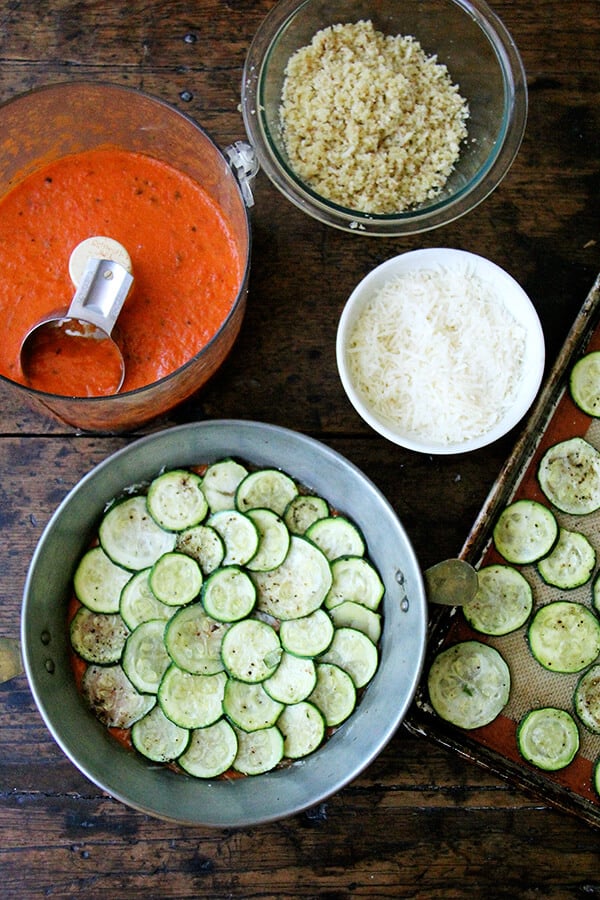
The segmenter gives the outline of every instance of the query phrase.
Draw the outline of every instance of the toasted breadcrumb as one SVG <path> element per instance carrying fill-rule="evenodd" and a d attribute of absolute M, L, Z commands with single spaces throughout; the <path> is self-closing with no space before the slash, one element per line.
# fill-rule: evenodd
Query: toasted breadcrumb
<path fill-rule="evenodd" d="M 445 65 L 426 55 L 414 37 L 383 35 L 368 20 L 349 24 L 337 24 L 316 32 L 310 44 L 297 51 L 287 63 L 280 112 L 284 144 L 293 172 L 321 196 L 351 210 L 375 214 L 395 214 L 437 197 L 454 168 L 467 132 L 468 105 L 453 82 Z"/>

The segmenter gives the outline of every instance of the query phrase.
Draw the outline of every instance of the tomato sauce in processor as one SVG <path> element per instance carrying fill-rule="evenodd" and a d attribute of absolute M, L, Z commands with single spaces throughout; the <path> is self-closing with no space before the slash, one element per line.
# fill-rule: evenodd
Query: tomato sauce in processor
<path fill-rule="evenodd" d="M 125 361 L 124 393 L 151 384 L 174 372 L 202 350 L 216 334 L 233 307 L 243 279 L 243 263 L 224 211 L 196 181 L 168 164 L 141 153 L 115 149 L 98 149 L 63 157 L 25 177 L 0 202 L 0 310 L 5 328 L 0 346 L 0 375 L 27 385 L 19 360 L 21 342 L 31 327 L 43 317 L 70 304 L 75 289 L 69 274 L 69 257 L 76 246 L 93 235 L 105 235 L 123 245 L 131 259 L 134 281 L 113 333 Z M 53 367 L 53 348 L 39 360 L 35 388 L 68 396 L 94 396 L 104 394 L 102 364 L 94 361 L 97 348 L 82 338 L 83 347 L 73 345 L 70 351 L 77 355 L 71 379 L 66 380 L 64 358 L 59 367 Z"/>

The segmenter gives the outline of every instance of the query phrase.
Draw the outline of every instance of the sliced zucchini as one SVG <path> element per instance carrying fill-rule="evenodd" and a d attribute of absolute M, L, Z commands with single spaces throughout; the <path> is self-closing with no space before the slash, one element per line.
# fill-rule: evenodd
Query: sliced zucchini
<path fill-rule="evenodd" d="M 292 535 L 290 541 L 290 548 L 284 562 L 274 570 L 253 573 L 252 576 L 258 590 L 257 606 L 261 610 L 279 619 L 294 619 L 309 615 L 321 606 L 331 586 L 332 580 L 331 568 L 327 559 L 320 549 L 302 536 Z"/>
<path fill-rule="evenodd" d="M 537 501 L 521 498 L 503 509 L 493 530 L 493 541 L 497 550 L 507 562 L 515 564 L 528 564 L 536 562 L 550 552 L 558 537 L 559 526 L 552 511 Z"/>
<path fill-rule="evenodd" d="M 233 768 L 240 773 L 247 775 L 257 775 L 274 769 L 282 759 L 284 742 L 281 732 L 275 727 L 271 727 L 249 733 L 242 731 L 237 731 L 238 751 L 233 763 Z"/>
<path fill-rule="evenodd" d="M 203 579 L 202 573 L 199 565 L 193 558 L 175 550 L 162 554 L 152 567 L 149 576 L 149 585 L 156 598 L 168 606 L 184 606 L 195 600 L 199 595 L 202 587 Z"/>
<path fill-rule="evenodd" d="M 532 710 L 521 719 L 517 729 L 517 742 L 520 753 L 527 762 L 545 771 L 555 771 L 566 767 L 574 758 L 579 748 L 579 733 L 573 717 L 566 710 L 549 707 L 545 707 Z"/>
<path fill-rule="evenodd" d="M 592 605 L 597 614 L 600 614 L 600 570 L 594 578 L 592 585 Z"/>
<path fill-rule="evenodd" d="M 536 660 L 545 668 L 552 671 L 564 673 L 575 673 L 581 671 L 596 660 L 600 652 L 600 622 L 589 608 L 580 603 L 558 600 L 540 607 L 535 614 L 528 629 L 528 640 L 531 651 Z"/>
<path fill-rule="evenodd" d="M 222 561 L 222 565 L 245 565 L 255 554 L 258 548 L 259 540 L 259 531 L 255 524 L 249 517 L 237 510 L 225 509 L 212 514 L 206 524 L 215 529 L 222 538 L 225 548 L 225 555 Z"/>
<path fill-rule="evenodd" d="M 531 614 L 533 606 L 533 591 L 528 581 L 518 570 L 506 565 L 492 564 L 481 568 L 478 572 L 478 588 L 474 598 L 463 607 L 463 615 L 472 628 L 484 634 L 499 636 L 508 634 L 523 626 Z"/>
<path fill-rule="evenodd" d="M 207 499 L 211 513 L 221 510 L 235 508 L 235 494 L 238 486 L 248 473 L 247 468 L 237 461 L 228 458 L 214 462 L 208 466 L 203 478 L 203 491 Z"/>
<path fill-rule="evenodd" d="M 222 704 L 227 677 L 224 672 L 208 675 L 198 675 L 187 672 L 172 664 L 164 674 L 158 692 L 158 702 L 165 715 L 176 724 L 184 728 L 193 729 L 207 726 L 220 719 L 223 709 Z"/>
<path fill-rule="evenodd" d="M 437 654 L 428 672 L 428 689 L 432 706 L 440 717 L 463 729 L 475 729 L 486 725 L 496 719 L 508 702 L 511 684 L 510 671 L 504 659 L 496 649 L 479 641 L 469 640 L 453 645 Z"/>
<path fill-rule="evenodd" d="M 585 413 L 593 417 L 600 417 L 600 351 L 591 351 L 577 361 L 571 371 L 569 382 L 570 394 L 575 404 Z"/>
<path fill-rule="evenodd" d="M 593 786 L 595 791 L 600 799 L 600 756 L 594 765 L 593 774 Z"/>
<path fill-rule="evenodd" d="M 208 510 L 208 502 L 202 488 L 202 479 L 195 473 L 182 469 L 166 471 L 155 478 L 149 486 L 147 497 L 147 507 L 152 517 L 162 528 L 172 531 L 181 531 L 199 524 L 206 517 Z"/>
<path fill-rule="evenodd" d="M 85 552 L 78 565 L 74 575 L 74 591 L 77 598 L 83 605 L 94 612 L 109 613 L 118 613 L 120 600 L 121 592 L 131 577 L 131 573 L 114 563 L 106 554 L 99 545 Z"/>
<path fill-rule="evenodd" d="M 102 665 L 117 663 L 120 659 L 129 631 L 121 616 L 117 614 L 96 613 L 85 607 L 81 607 L 72 619 L 70 626 L 70 638 L 72 647 L 77 654 L 87 662 Z"/>
<path fill-rule="evenodd" d="M 164 640 L 166 649 L 173 662 L 181 669 L 197 675 L 212 675 L 223 671 L 224 666 L 221 657 L 221 646 L 224 635 L 229 627 L 226 623 L 218 622 L 207 614 L 201 603 L 195 603 L 178 610 L 165 627 Z"/>
<path fill-rule="evenodd" d="M 222 564 L 225 554 L 225 545 L 219 533 L 213 528 L 207 525 L 201 524 L 184 530 L 177 535 L 176 550 L 192 557 L 197 561 L 204 575 L 208 575 Z"/>
<path fill-rule="evenodd" d="M 122 590 L 120 598 L 119 611 L 122 618 L 132 632 L 140 623 L 154 619 L 160 619 L 167 621 L 174 613 L 173 607 L 163 603 L 157 599 L 150 588 L 149 579 L 151 568 L 141 570 L 132 576 Z"/>
<path fill-rule="evenodd" d="M 353 628 L 342 627 L 335 630 L 332 642 L 326 653 L 319 658 L 321 662 L 333 663 L 337 665 L 349 674 L 357 688 L 364 687 L 373 677 L 378 667 L 378 652 L 376 646 L 366 634 Z"/>
<path fill-rule="evenodd" d="M 325 600 L 326 608 L 331 609 L 345 601 L 355 602 L 375 611 L 379 606 L 384 593 L 384 585 L 374 565 L 364 557 L 356 556 L 345 556 L 334 560 L 331 565 L 332 579 L 332 584 Z"/>
<path fill-rule="evenodd" d="M 128 637 L 123 653 L 122 666 L 127 676 L 140 693 L 157 693 L 161 680 L 171 661 L 165 647 L 164 641 L 165 621 L 160 619 L 141 623 Z"/>
<path fill-rule="evenodd" d="M 204 584 L 202 592 L 202 603 L 208 615 L 217 620 L 225 622 L 233 622 L 244 618 L 250 615 L 256 602 L 256 587 L 247 573 L 241 568 L 237 566 L 224 566 L 211 573 Z"/>
<path fill-rule="evenodd" d="M 595 664 L 584 673 L 579 679 L 574 692 L 574 706 L 576 714 L 584 726 L 591 732 L 595 734 L 600 734 L 600 664 Z"/>
<path fill-rule="evenodd" d="M 583 533 L 560 527 L 558 540 L 550 554 L 537 563 L 538 572 L 547 584 L 563 589 L 573 589 L 584 584 L 591 578 L 596 562 L 596 552 L 590 541 Z"/>
<path fill-rule="evenodd" d="M 102 519 L 99 528 L 99 540 L 106 554 L 118 565 L 130 570 L 135 571 L 152 566 L 161 555 L 174 549 L 177 535 L 160 527 L 148 512 L 144 495 L 135 495 L 112 506 Z"/>
<path fill-rule="evenodd" d="M 293 479 L 288 475 L 280 470 L 271 468 L 265 468 L 249 473 L 238 486 L 235 497 L 235 505 L 242 512 L 257 508 L 267 508 L 282 516 L 291 500 L 297 495 L 298 489 Z"/>
<path fill-rule="evenodd" d="M 554 506 L 563 512 L 575 515 L 586 515 L 600 508 L 600 452 L 584 438 L 576 437 L 559 442 L 548 449 L 540 461 L 537 474 L 540 486 L 545 495 Z"/>
<path fill-rule="evenodd" d="M 328 503 L 324 498 L 317 495 L 298 494 L 289 502 L 284 514 L 284 520 L 290 532 L 303 535 L 311 525 L 319 519 L 324 518 L 329 516 L 330 512 Z"/>
<path fill-rule="evenodd" d="M 350 716 L 356 705 L 356 688 L 350 675 L 338 666 L 331 663 L 319 662 L 316 667 L 317 671 L 317 683 L 308 700 L 316 705 L 323 715 L 327 726 L 332 727 L 338 726 Z"/>
<path fill-rule="evenodd" d="M 283 563 L 288 552 L 290 543 L 290 532 L 281 517 L 269 509 L 256 508 L 248 510 L 246 514 L 254 523 L 258 531 L 259 537 L 258 549 L 252 558 L 248 561 L 247 566 L 251 571 L 268 571 L 274 569 Z"/>
<path fill-rule="evenodd" d="M 241 681 L 252 683 L 261 682 L 274 673 L 279 663 L 282 652 L 280 640 L 276 630 L 270 625 L 257 619 L 245 619 L 232 625 L 222 638 L 221 655 L 226 669 L 232 677 Z"/>
<path fill-rule="evenodd" d="M 147 758 L 155 762 L 165 763 L 174 760 L 185 750 L 190 738 L 190 731 L 175 724 L 165 716 L 160 707 L 157 705 L 142 718 L 133 724 L 131 731 L 131 739 L 134 747 Z"/>
<path fill-rule="evenodd" d="M 306 536 L 317 544 L 327 557 L 331 561 L 343 556 L 363 556 L 366 550 L 364 538 L 356 525 L 343 516 L 331 516 L 319 519 L 307 529 Z"/>
<path fill-rule="evenodd" d="M 120 665 L 102 666 L 92 664 L 85 671 L 82 681 L 82 695 L 99 720 L 108 726 L 125 729 L 130 727 L 152 709 L 156 702 L 156 696 L 138 692 L 129 680 Z"/>
<path fill-rule="evenodd" d="M 192 731 L 189 744 L 183 754 L 179 757 L 178 762 L 183 770 L 194 777 L 205 778 L 215 778 L 230 769 L 237 754 L 238 748 L 238 741 L 235 731 L 226 719 L 222 718 L 212 725 Z"/>
<path fill-rule="evenodd" d="M 298 656 L 311 657 L 316 656 L 324 652 L 329 646 L 333 637 L 334 629 L 333 623 L 329 615 L 322 609 L 317 609 L 312 613 L 301 618 L 285 620 L 281 622 L 279 634 L 282 645 L 286 651 Z"/>
<path fill-rule="evenodd" d="M 347 627 L 357 629 L 369 637 L 373 643 L 377 644 L 381 635 L 381 615 L 365 606 L 353 601 L 344 601 L 331 609 L 329 614 L 336 628 Z"/>
<path fill-rule="evenodd" d="M 243 731 L 247 732 L 264 729 L 274 725 L 283 709 L 283 704 L 272 699 L 267 693 L 261 683 L 248 683 L 229 678 L 226 683 L 223 701 L 223 711 L 232 724 Z"/>
<path fill-rule="evenodd" d="M 316 671 L 313 659 L 300 657 L 284 652 L 281 657 L 276 671 L 263 682 L 264 688 L 271 698 L 287 705 L 299 703 L 310 695 L 316 684 Z"/>
<path fill-rule="evenodd" d="M 325 735 L 325 721 L 322 713 L 314 704 L 307 701 L 301 701 L 284 709 L 277 722 L 277 726 L 283 735 L 284 741 L 284 756 L 291 759 L 296 759 L 304 757 L 315 751 L 323 742 Z"/>

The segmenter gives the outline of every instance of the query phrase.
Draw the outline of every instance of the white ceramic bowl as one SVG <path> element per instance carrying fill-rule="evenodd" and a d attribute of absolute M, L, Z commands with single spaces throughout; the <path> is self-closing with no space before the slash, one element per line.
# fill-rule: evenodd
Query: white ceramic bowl
<path fill-rule="evenodd" d="M 544 336 L 538 316 L 529 298 L 514 278 L 496 264 L 480 256 L 460 250 L 441 248 L 432 248 L 413 251 L 391 258 L 370 272 L 357 286 L 346 303 L 338 326 L 336 350 L 338 369 L 343 386 L 351 403 L 364 421 L 385 438 L 405 448 L 430 454 L 454 454 L 474 450 L 489 444 L 503 436 L 521 420 L 531 405 L 539 389 L 543 374 L 545 358 Z M 438 439 L 434 428 L 411 431 L 399 408 L 391 419 L 384 417 L 357 387 L 356 380 L 351 371 L 348 349 L 350 338 L 357 319 L 373 295 L 398 276 L 414 271 L 434 269 L 451 270 L 456 268 L 469 271 L 490 287 L 524 332 L 525 348 L 520 379 L 509 404 L 502 407 L 502 414 L 487 430 L 464 439 Z M 454 388 L 451 379 L 446 387 L 450 394 Z M 420 373 L 420 377 L 429 378 L 428 374 Z"/>

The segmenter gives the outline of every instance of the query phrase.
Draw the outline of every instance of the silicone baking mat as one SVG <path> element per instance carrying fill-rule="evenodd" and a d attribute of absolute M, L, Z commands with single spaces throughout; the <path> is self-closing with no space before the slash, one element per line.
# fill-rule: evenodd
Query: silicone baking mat
<path fill-rule="evenodd" d="M 557 706 L 573 713 L 573 691 L 582 673 L 567 675 L 546 670 L 532 657 L 527 640 L 527 624 L 513 633 L 500 637 L 487 637 L 471 629 L 460 610 L 437 607 L 432 610 L 424 675 L 406 724 L 410 731 L 432 738 L 537 795 L 551 804 L 576 814 L 591 824 L 600 827 L 600 798 L 593 788 L 593 768 L 600 755 L 600 735 L 593 734 L 578 721 L 581 746 L 572 764 L 554 773 L 544 772 L 528 764 L 519 754 L 516 739 L 517 724 L 526 711 L 539 706 Z M 492 541 L 492 531 L 500 511 L 511 501 L 521 498 L 535 499 L 550 507 L 536 480 L 539 460 L 548 447 L 562 440 L 580 435 L 600 449 L 600 421 L 583 414 L 572 401 L 568 387 L 569 373 L 574 362 L 585 352 L 600 348 L 600 279 L 599 275 L 579 313 L 510 457 L 503 467 L 467 539 L 460 555 L 478 568 L 494 562 L 506 562 L 497 554 Z M 437 716 L 429 703 L 426 684 L 428 670 L 435 655 L 442 648 L 464 639 L 475 639 L 496 646 L 511 670 L 511 692 L 508 704 L 498 718 L 485 727 L 467 731 L 454 727 Z M 517 566 L 533 588 L 534 610 L 553 600 L 566 599 L 592 606 L 592 582 L 600 567 L 600 511 L 584 516 L 565 515 L 552 508 L 560 525 L 586 534 L 597 552 L 596 568 L 591 579 L 583 586 L 565 591 L 550 587 L 543 582 L 535 566 Z"/>

